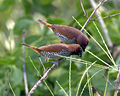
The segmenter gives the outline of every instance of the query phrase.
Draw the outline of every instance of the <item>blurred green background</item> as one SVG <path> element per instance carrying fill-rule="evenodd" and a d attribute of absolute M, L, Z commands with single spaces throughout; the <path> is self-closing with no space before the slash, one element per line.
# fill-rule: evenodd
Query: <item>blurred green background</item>
<path fill-rule="evenodd" d="M 26 37 L 25 42 L 28 44 L 33 45 L 38 47 L 41 46 L 60 42 L 50 29 L 43 25 L 38 23 L 37 20 L 40 19 L 52 24 L 60 24 L 72 26 L 76 28 L 81 29 L 81 27 L 73 20 L 72 15 L 83 25 L 87 19 L 84 14 L 81 8 L 80 1 L 78 0 L 0 0 L 0 57 L 0 96 L 14 96 L 10 88 L 9 83 L 10 83 L 16 95 L 17 96 L 25 96 L 24 82 L 23 78 L 22 59 L 22 47 L 21 43 L 22 43 L 23 30 L 26 30 Z M 68 80 L 69 60 L 64 60 L 59 64 L 58 68 L 54 69 L 49 75 L 46 82 L 54 94 L 56 96 L 64 96 L 64 94 L 60 87 L 57 85 L 56 80 L 59 82 L 66 92 L 68 92 L 69 78 Z M 38 81 L 40 78 L 32 64 L 31 59 L 38 70 L 39 70 L 41 75 L 43 74 L 43 69 L 38 58 L 39 55 L 29 48 L 25 48 L 26 50 L 25 54 L 26 70 L 28 81 L 29 90 L 32 88 L 36 81 Z M 120 41 L 120 16 L 117 16 L 105 19 L 104 20 L 106 25 L 109 32 L 109 35 L 113 43 Z M 78 83 L 83 73 L 86 68 L 85 64 L 81 64 L 80 62 L 72 62 L 72 96 L 75 96 L 76 90 L 78 86 Z M 104 3 L 100 10 L 102 17 L 111 15 L 116 13 L 120 13 L 120 7 L 119 0 L 109 0 Z M 96 75 L 91 81 L 91 83 L 99 92 L 102 96 L 104 91 L 106 79 L 105 70 Z M 108 58 L 105 54 L 93 40 L 88 36 L 90 40 L 87 50 L 89 50 L 95 54 L 103 60 L 109 62 Z M 32 96 L 52 96 L 50 92 L 44 83 L 41 83 Z M 91 20 L 86 28 L 89 33 L 104 47 L 101 39 L 95 27 Z M 108 84 L 107 96 L 113 96 L 114 91 L 115 87 L 115 81 L 117 72 L 111 72 L 109 79 L 112 84 Z M 88 61 L 93 62 L 97 60 L 97 63 L 103 65 L 100 61 L 86 52 L 84 52 L 82 59 Z M 89 1 L 90 0 L 83 0 L 83 4 L 89 16 L 93 10 Z M 89 75 L 91 76 L 98 70 L 101 68 L 93 67 L 89 71 Z M 44 57 L 41 58 L 46 68 L 48 68 L 53 65 L 45 61 Z M 89 96 L 88 88 L 86 87 L 84 91 L 83 96 Z M 98 21 L 95 22 L 103 35 L 102 30 L 100 25 Z M 118 60 L 120 60 L 120 54 L 115 59 L 116 64 L 118 64 Z M 85 77 L 83 83 L 82 81 L 81 90 L 86 81 Z M 81 58 L 76 56 L 72 56 L 75 58 Z M 93 18 L 96 16 L 94 14 Z M 98 3 L 98 0 L 95 1 Z"/>

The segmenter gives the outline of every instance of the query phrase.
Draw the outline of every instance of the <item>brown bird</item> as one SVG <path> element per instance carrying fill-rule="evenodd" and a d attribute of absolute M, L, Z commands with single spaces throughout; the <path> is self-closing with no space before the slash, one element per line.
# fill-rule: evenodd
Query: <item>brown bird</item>
<path fill-rule="evenodd" d="M 31 48 L 41 55 L 46 57 L 47 58 L 58 58 L 60 61 L 61 57 L 57 56 L 59 55 L 63 56 L 78 55 L 81 57 L 82 55 L 82 51 L 79 45 L 75 44 L 68 44 L 58 43 L 58 44 L 44 45 L 46 46 L 36 47 L 25 44 L 23 44 L 23 45 Z"/>
<path fill-rule="evenodd" d="M 82 48 L 84 52 L 87 45 L 88 45 L 89 41 L 88 37 L 85 35 L 79 30 L 75 28 L 69 26 L 61 25 L 57 25 L 53 24 L 52 26 L 52 24 L 48 24 L 48 23 L 41 20 L 39 20 L 37 21 L 43 24 L 52 29 L 55 34 L 61 41 L 62 42 L 66 42 L 79 44 Z"/>
<path fill-rule="evenodd" d="M 82 51 L 79 45 L 75 44 L 68 44 L 58 43 L 59 44 L 44 45 L 46 46 L 37 47 L 31 46 L 27 44 L 23 44 L 23 45 L 31 48 L 41 55 L 46 57 L 49 58 L 57 58 L 60 57 L 56 55 L 60 55 L 65 56 L 75 55 L 79 55 L 81 58 L 82 54 Z"/>

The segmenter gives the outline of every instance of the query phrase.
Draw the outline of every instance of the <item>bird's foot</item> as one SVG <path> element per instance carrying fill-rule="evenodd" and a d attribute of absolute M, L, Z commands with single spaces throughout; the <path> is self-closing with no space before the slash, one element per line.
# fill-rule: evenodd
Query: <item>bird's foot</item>
<path fill-rule="evenodd" d="M 56 64 L 57 68 L 58 66 L 58 62 L 56 61 L 57 62 L 53 61 L 48 61 L 48 62 Z"/>

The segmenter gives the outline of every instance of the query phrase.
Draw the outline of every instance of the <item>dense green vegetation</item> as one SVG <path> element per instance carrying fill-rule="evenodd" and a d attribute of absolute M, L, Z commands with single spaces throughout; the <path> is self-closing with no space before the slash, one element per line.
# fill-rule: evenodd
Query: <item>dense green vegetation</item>
<path fill-rule="evenodd" d="M 81 29 L 81 28 L 72 17 L 73 15 L 79 23 L 83 26 L 87 19 L 84 15 L 83 11 L 80 4 L 80 0 L 0 0 L 0 96 L 8 96 L 13 96 L 12 88 L 16 96 L 25 96 L 24 80 L 23 75 L 23 70 L 22 66 L 23 62 L 22 51 L 22 47 L 21 43 L 22 43 L 23 30 L 26 30 L 26 37 L 25 42 L 28 44 L 33 45 L 38 47 L 41 46 L 60 42 L 50 29 L 43 25 L 37 22 L 38 19 L 41 19 L 49 23 L 54 24 L 60 24 L 72 26 L 76 28 Z M 71 96 L 75 96 L 78 86 L 79 82 L 83 76 L 83 80 L 82 80 L 79 92 L 80 95 L 82 89 L 84 89 L 83 96 L 90 96 L 89 88 L 91 85 L 95 87 L 99 93 L 103 96 L 105 88 L 107 91 L 107 96 L 113 96 L 115 89 L 115 82 L 117 74 L 117 70 L 114 70 L 115 67 L 108 57 L 104 52 L 85 31 L 83 33 L 87 35 L 90 40 L 89 44 L 86 49 L 90 51 L 84 52 L 82 58 L 78 56 L 71 56 L 75 59 L 71 59 L 72 63 L 71 64 L 72 69 L 71 70 Z M 52 96 L 52 95 L 46 84 L 48 85 L 54 95 L 55 96 L 65 96 L 64 91 L 60 88 L 59 83 L 69 95 L 69 74 L 70 70 L 69 69 L 70 59 L 68 58 L 59 63 L 59 66 L 52 71 L 47 78 L 46 83 L 42 82 L 34 92 L 33 96 Z M 40 75 L 44 75 L 44 71 L 42 65 L 41 65 L 38 57 L 39 55 L 29 48 L 25 48 L 25 52 L 26 72 L 28 81 L 29 91 L 40 78 Z M 109 36 L 113 44 L 117 42 L 117 47 L 120 46 L 120 15 L 104 19 L 107 29 L 109 33 Z M 107 16 L 118 13 L 120 13 L 120 7 L 119 0 L 109 0 L 103 4 L 100 8 L 100 10 L 102 17 Z M 95 21 L 96 27 L 92 21 L 91 20 L 85 29 L 100 43 L 103 49 L 107 50 L 100 36 L 96 26 L 100 31 L 104 39 L 106 40 L 103 33 L 101 26 L 97 20 Z M 83 4 L 88 15 L 89 16 L 93 10 L 89 1 L 90 0 L 83 0 Z M 110 64 L 110 66 L 113 66 L 114 68 L 105 69 L 106 67 L 104 63 L 93 56 L 89 53 L 91 52 L 100 58 L 104 61 Z M 46 69 L 51 67 L 52 63 L 46 62 L 44 57 L 41 57 L 43 63 Z M 120 58 L 119 53 L 114 59 L 116 65 L 118 65 Z M 89 81 L 87 87 L 83 88 L 87 81 Z M 82 76 L 84 75 L 86 70 L 88 70 L 86 73 L 88 75 Z M 38 69 L 39 73 L 36 71 L 35 67 Z M 106 80 L 108 85 L 106 89 Z M 112 50 L 113 53 L 116 50 Z M 79 60 L 81 58 L 83 62 Z M 58 80 L 59 84 L 56 82 Z M 92 17 L 95 18 L 95 15 Z M 92 77 L 92 79 L 88 79 Z M 91 76 L 96 75 L 93 77 Z M 119 96 L 119 92 L 118 95 Z"/>

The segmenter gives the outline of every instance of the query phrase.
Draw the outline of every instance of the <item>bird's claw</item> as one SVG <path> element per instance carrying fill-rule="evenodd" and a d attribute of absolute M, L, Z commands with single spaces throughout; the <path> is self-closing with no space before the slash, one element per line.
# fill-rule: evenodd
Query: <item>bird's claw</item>
<path fill-rule="evenodd" d="M 58 68 L 58 62 L 52 61 L 48 61 L 48 62 L 56 64 Z"/>

